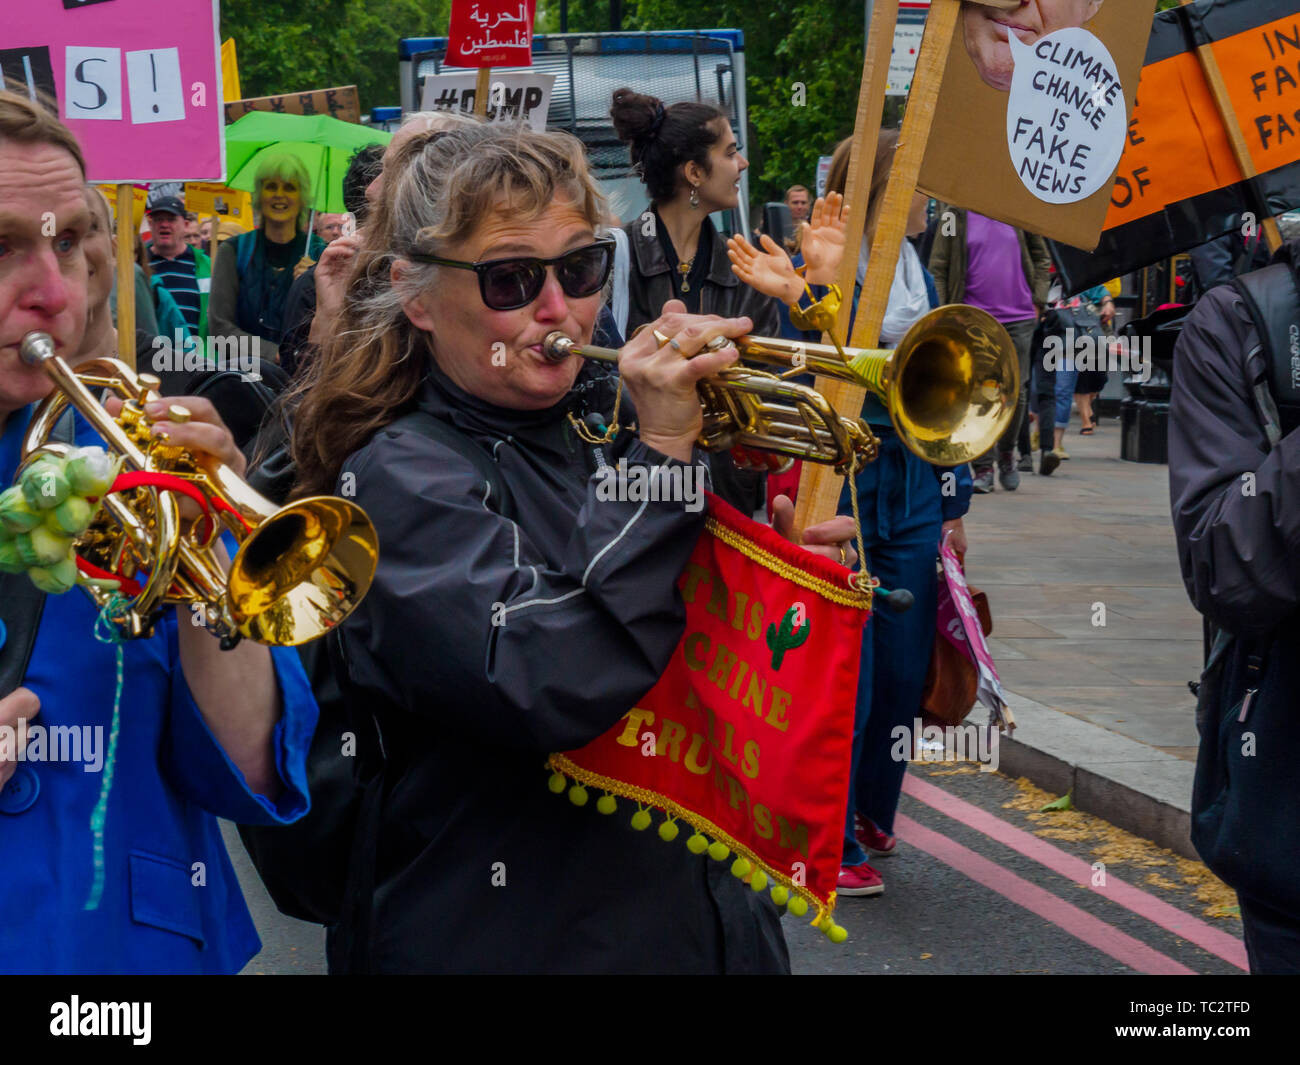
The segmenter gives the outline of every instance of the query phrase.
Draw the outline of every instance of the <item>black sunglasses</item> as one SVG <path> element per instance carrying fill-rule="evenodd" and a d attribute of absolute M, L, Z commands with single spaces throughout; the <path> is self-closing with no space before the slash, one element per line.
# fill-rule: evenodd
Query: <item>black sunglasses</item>
<path fill-rule="evenodd" d="M 489 309 L 507 311 L 526 307 L 539 296 L 545 283 L 547 268 L 553 266 L 563 291 L 570 298 L 581 298 L 593 295 L 603 287 L 613 266 L 616 242 L 610 238 L 601 238 L 592 243 L 551 259 L 525 257 L 505 258 L 473 263 L 414 253 L 409 256 L 412 260 L 456 268 L 473 270 L 477 274 L 482 300 Z"/>

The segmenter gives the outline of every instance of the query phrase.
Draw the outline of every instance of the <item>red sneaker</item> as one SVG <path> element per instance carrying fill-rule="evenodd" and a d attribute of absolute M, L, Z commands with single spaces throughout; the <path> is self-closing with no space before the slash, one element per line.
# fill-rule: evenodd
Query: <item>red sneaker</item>
<path fill-rule="evenodd" d="M 884 885 L 879 873 L 866 863 L 855 866 L 842 866 L 837 881 L 837 895 L 849 897 L 860 897 L 880 895 L 884 893 Z"/>
<path fill-rule="evenodd" d="M 878 857 L 886 857 L 894 855 L 897 841 L 895 836 L 886 834 L 879 830 L 870 819 L 855 813 L 855 836 L 859 843 L 872 855 Z"/>

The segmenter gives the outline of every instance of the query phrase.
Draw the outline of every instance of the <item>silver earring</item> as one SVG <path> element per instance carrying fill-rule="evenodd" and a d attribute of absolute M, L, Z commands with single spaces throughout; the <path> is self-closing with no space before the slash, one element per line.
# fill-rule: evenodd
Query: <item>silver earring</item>
<path fill-rule="evenodd" d="M 692 186 L 690 198 L 690 207 L 693 209 L 698 209 L 699 205 L 699 198 L 698 189 L 696 186 Z"/>

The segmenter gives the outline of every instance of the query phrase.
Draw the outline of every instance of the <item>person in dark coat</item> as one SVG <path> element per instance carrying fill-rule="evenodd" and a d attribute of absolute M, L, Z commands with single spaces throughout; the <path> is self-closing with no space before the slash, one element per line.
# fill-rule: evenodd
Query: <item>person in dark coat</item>
<path fill-rule="evenodd" d="M 1300 973 L 1300 779 L 1295 753 L 1300 741 L 1300 655 L 1300 554 L 1300 434 L 1276 417 L 1259 333 L 1238 291 L 1226 285 L 1206 293 L 1188 317 L 1176 349 L 1169 426 L 1170 491 L 1180 564 L 1188 594 L 1210 627 L 1209 660 L 1200 684 L 1197 718 L 1201 739 L 1192 808 L 1192 839 L 1208 866 L 1238 892 L 1245 939 L 1252 973 Z"/>
<path fill-rule="evenodd" d="M 580 747 L 614 727 L 659 678 L 684 632 L 684 609 L 675 585 L 704 526 L 705 512 L 676 501 L 603 500 L 599 472 L 605 464 L 671 468 L 703 479 L 697 380 L 735 362 L 735 348 L 697 355 L 712 337 L 744 335 L 751 320 L 694 317 L 671 301 L 653 324 L 676 348 L 645 332 L 620 350 L 620 376 L 578 358 L 549 361 L 540 344 L 555 329 L 586 343 L 593 331 L 614 245 L 595 236 L 605 209 L 576 138 L 486 125 L 411 137 L 385 171 L 385 194 L 370 223 L 338 328 L 308 368 L 294 420 L 299 493 L 338 484 L 371 514 L 382 545 L 378 573 L 363 606 L 341 633 L 354 700 L 374 713 L 388 756 L 384 804 L 375 845 L 375 889 L 329 933 L 330 968 L 336 972 L 787 972 L 788 956 L 775 907 L 714 862 L 547 792 L 547 754 Z M 464 450 L 392 423 L 411 408 L 422 410 L 494 459 L 500 495 Z M 852 529 L 841 519 L 805 534 L 820 545 L 848 540 Z M 814 549 L 838 559 L 838 546 Z"/>

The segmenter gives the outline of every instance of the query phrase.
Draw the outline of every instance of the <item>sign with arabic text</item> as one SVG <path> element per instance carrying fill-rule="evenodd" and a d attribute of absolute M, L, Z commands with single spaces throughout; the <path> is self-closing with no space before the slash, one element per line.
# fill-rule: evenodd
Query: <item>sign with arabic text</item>
<path fill-rule="evenodd" d="M 497 66 L 530 66 L 536 0 L 452 0 L 446 64 L 455 67 L 482 68 Z"/>

